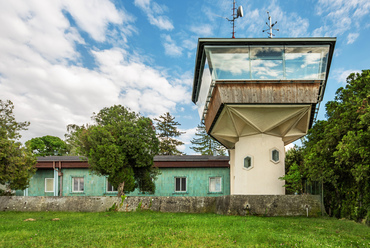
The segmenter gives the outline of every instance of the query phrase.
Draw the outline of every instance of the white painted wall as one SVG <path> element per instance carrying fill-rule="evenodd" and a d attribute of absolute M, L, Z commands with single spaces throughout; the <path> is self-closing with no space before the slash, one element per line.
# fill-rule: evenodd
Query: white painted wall
<path fill-rule="evenodd" d="M 250 136 L 240 137 L 238 142 L 235 145 L 235 149 L 230 150 L 230 165 L 231 195 L 285 195 L 284 181 L 278 178 L 285 175 L 285 168 L 284 164 L 285 156 L 284 144 L 281 137 L 263 134 L 257 134 Z M 273 149 L 277 149 L 279 152 L 279 163 L 274 163 L 271 159 L 271 153 Z M 248 169 L 244 169 L 244 158 L 249 155 L 252 159 L 252 167 Z"/>

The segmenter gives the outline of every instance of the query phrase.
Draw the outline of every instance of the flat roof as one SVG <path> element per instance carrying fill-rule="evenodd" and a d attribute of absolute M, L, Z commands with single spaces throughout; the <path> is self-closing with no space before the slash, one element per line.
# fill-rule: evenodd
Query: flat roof
<path fill-rule="evenodd" d="M 80 161 L 87 161 L 87 158 L 83 156 L 46 156 L 44 157 L 37 157 L 37 161 L 39 162 L 44 161 L 71 161 L 75 162 Z"/>

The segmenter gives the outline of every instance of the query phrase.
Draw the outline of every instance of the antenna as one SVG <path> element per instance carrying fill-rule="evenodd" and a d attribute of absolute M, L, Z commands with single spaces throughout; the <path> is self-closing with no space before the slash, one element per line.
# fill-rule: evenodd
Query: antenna
<path fill-rule="evenodd" d="M 226 19 L 231 22 L 232 22 L 233 28 L 232 34 L 232 38 L 235 38 L 235 19 L 237 19 L 239 17 L 243 17 L 243 10 L 242 6 L 239 6 L 237 10 L 237 12 L 235 15 L 235 9 L 236 11 L 235 4 L 235 0 L 233 0 L 233 13 L 232 17 L 233 17 L 231 20 L 227 18 Z"/>
<path fill-rule="evenodd" d="M 272 33 L 272 29 L 273 30 L 279 31 L 279 29 L 275 29 L 273 28 L 277 23 L 277 21 L 274 22 L 276 23 L 271 24 L 271 16 L 269 15 L 269 11 L 267 11 L 268 18 L 269 22 L 269 25 L 266 21 L 266 24 L 269 28 L 265 30 L 261 31 L 263 32 L 268 31 L 270 32 L 266 32 L 269 34 L 269 38 L 274 38 L 271 36 L 276 36 Z"/>
<path fill-rule="evenodd" d="M 232 38 L 235 38 L 235 27 L 234 23 L 237 18 L 242 17 L 243 17 L 243 10 L 242 6 L 240 6 L 236 9 L 235 6 L 235 0 L 233 0 L 233 12 L 232 16 L 233 18 L 231 19 L 217 15 L 213 14 L 214 15 L 219 17 L 224 18 L 229 21 L 232 22 L 233 28 L 232 34 Z M 236 10 L 236 14 L 235 11 Z"/>

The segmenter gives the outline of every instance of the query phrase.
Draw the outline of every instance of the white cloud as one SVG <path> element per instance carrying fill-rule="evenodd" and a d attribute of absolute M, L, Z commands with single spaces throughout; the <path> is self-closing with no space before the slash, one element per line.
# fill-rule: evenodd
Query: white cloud
<path fill-rule="evenodd" d="M 242 30 L 246 35 L 250 37 L 254 37 L 258 33 L 262 33 L 262 29 L 268 29 L 268 26 L 264 23 L 268 21 L 268 15 L 266 10 L 270 10 L 269 14 L 271 17 L 273 23 L 277 21 L 277 23 L 273 29 L 279 29 L 279 31 L 275 30 L 272 33 L 277 37 L 282 37 L 286 36 L 291 37 L 298 37 L 307 36 L 309 25 L 308 19 L 302 17 L 294 12 L 286 12 L 278 5 L 276 1 L 272 1 L 271 5 L 267 5 L 259 9 L 253 9 L 251 4 L 249 4 L 243 9 L 248 9 L 248 14 L 245 14 L 242 18 L 237 20 L 238 30 Z M 267 38 L 269 30 L 262 35 Z"/>
<path fill-rule="evenodd" d="M 351 44 L 355 42 L 355 40 L 359 37 L 359 33 L 349 33 L 347 37 L 347 44 Z"/>
<path fill-rule="evenodd" d="M 348 69 L 350 70 L 345 70 L 341 68 L 342 69 L 337 69 L 333 71 L 333 78 L 340 84 L 345 85 L 347 81 L 346 80 L 348 76 L 352 73 L 361 73 L 361 71 L 359 70 L 354 70 Z"/>
<path fill-rule="evenodd" d="M 185 143 L 184 144 L 184 145 L 176 147 L 180 150 L 180 151 L 185 152 L 186 147 L 189 147 L 191 144 L 190 140 L 191 141 L 195 136 L 196 130 L 196 127 L 188 129 L 180 129 L 179 127 L 179 131 L 184 132 L 186 132 L 180 136 L 179 139 L 180 140 Z"/>
<path fill-rule="evenodd" d="M 294 143 L 291 143 L 285 146 L 285 152 L 286 152 L 294 148 Z"/>
<path fill-rule="evenodd" d="M 63 2 L 67 11 L 72 15 L 78 26 L 89 34 L 95 40 L 100 42 L 104 42 L 106 38 L 108 24 L 117 24 L 128 23 L 134 18 L 129 15 L 122 9 L 119 11 L 116 9 L 113 3 L 107 0 L 91 1 L 83 1 L 67 0 Z"/>
<path fill-rule="evenodd" d="M 171 37 L 170 35 L 163 35 L 161 36 L 163 40 L 163 45 L 165 49 L 165 54 L 172 56 L 181 56 L 182 54 L 183 49 L 179 46 L 177 46 L 175 42 Z"/>
<path fill-rule="evenodd" d="M 136 111 L 140 111 L 144 113 L 155 114 L 160 114 L 174 109 L 177 103 L 185 103 L 189 102 L 188 98 L 190 87 L 188 86 L 186 81 L 182 83 L 171 83 L 161 72 L 146 65 L 140 62 L 134 62 L 130 61 L 129 56 L 123 49 L 111 49 L 110 50 L 98 51 L 94 51 L 93 53 L 99 66 L 99 70 L 118 87 L 121 93 L 120 100 L 126 105 Z"/>
<path fill-rule="evenodd" d="M 352 31 L 356 30 L 356 33 L 364 27 L 363 22 L 366 17 L 370 11 L 370 2 L 367 0 L 319 0 L 316 6 L 316 14 L 322 16 L 324 25 L 313 32 L 313 35 L 328 36 L 336 36 L 344 34 L 345 32 Z M 348 39 L 349 43 L 353 39 Z"/>
<path fill-rule="evenodd" d="M 213 30 L 212 25 L 208 24 L 204 24 L 202 25 L 196 25 L 191 27 L 190 30 L 190 31 L 195 33 L 197 36 L 204 37 L 211 37 L 213 34 Z"/>
<path fill-rule="evenodd" d="M 192 37 L 189 39 L 184 39 L 183 42 L 183 47 L 189 50 L 195 50 L 197 47 L 197 37 Z"/>
<path fill-rule="evenodd" d="M 162 30 L 166 30 L 169 31 L 173 29 L 174 27 L 171 20 L 166 16 L 161 14 L 169 10 L 167 8 L 165 5 L 160 5 L 153 1 L 149 0 L 134 0 L 134 4 L 138 7 L 146 14 L 150 24 L 151 24 L 157 27 Z"/>
<path fill-rule="evenodd" d="M 104 107 L 108 107 L 117 104 L 122 104 L 146 115 L 155 115 L 176 109 L 177 103 L 185 104 L 189 103 L 190 86 L 188 81 L 180 81 L 169 77 L 160 70 L 150 67 L 123 48 L 113 48 L 102 50 L 95 48 L 91 52 L 96 63 L 96 69 L 88 69 L 81 66 L 81 56 L 76 49 L 75 43 L 83 44 L 88 51 L 89 46 L 78 31 L 82 29 L 88 33 L 94 40 L 108 44 L 107 36 L 116 35 L 124 38 L 130 33 L 120 32 L 134 29 L 125 27 L 130 25 L 124 10 L 117 10 L 109 1 L 85 1 L 71 2 L 49 1 L 40 3 L 39 1 L 0 1 L 0 22 L 8 25 L 0 25 L 0 99 L 4 100 L 8 99 L 14 102 L 16 119 L 20 121 L 26 120 L 31 122 L 30 130 L 24 133 L 23 142 L 34 137 L 46 135 L 54 135 L 62 138 L 66 130 L 66 125 L 73 123 L 81 125 L 90 121 L 90 116 Z M 79 28 L 72 27 L 64 12 L 67 11 L 76 22 Z M 81 8 L 85 10 L 76 11 Z"/>

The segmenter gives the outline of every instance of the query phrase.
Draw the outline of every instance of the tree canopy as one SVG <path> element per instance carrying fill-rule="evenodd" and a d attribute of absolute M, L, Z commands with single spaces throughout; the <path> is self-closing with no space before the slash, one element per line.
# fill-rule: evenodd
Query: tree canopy
<path fill-rule="evenodd" d="M 39 156 L 49 156 L 51 155 L 62 156 L 68 153 L 68 151 L 67 144 L 62 140 L 58 137 L 47 135 L 42 137 L 33 138 L 25 143 L 28 149 L 30 149 L 34 155 Z"/>
<path fill-rule="evenodd" d="M 143 191 L 154 192 L 155 188 L 154 180 L 158 172 L 153 166 L 153 158 L 158 152 L 158 147 L 159 143 L 151 119 L 142 116 L 120 105 L 116 105 L 102 110 L 92 116 L 96 124 L 79 127 L 75 125 L 69 125 L 70 131 L 70 140 L 80 145 L 80 153 L 88 158 L 91 170 L 98 175 L 107 176 L 109 181 L 114 187 L 118 189 L 120 195 L 124 192 L 130 192 L 137 188 Z"/>
<path fill-rule="evenodd" d="M 325 205 L 330 215 L 358 220 L 370 217 L 370 104 L 370 70 L 366 70 L 361 73 L 351 74 L 347 79 L 347 85 L 338 89 L 334 101 L 329 101 L 326 105 L 326 112 L 327 120 L 318 121 L 308 133 L 303 144 L 301 152 L 303 160 L 301 172 L 302 176 L 311 181 L 322 181 L 324 186 Z M 294 159 L 290 163 L 298 163 Z"/>
<path fill-rule="evenodd" d="M 153 120 L 157 121 L 156 128 L 157 132 L 157 136 L 160 142 L 159 147 L 159 155 L 181 155 L 185 154 L 181 152 L 177 149 L 177 146 L 183 145 L 184 143 L 176 138 L 185 132 L 178 131 L 177 126 L 181 126 L 178 122 L 174 120 L 175 118 L 168 112 L 158 117 L 160 118 L 156 118 Z"/>
<path fill-rule="evenodd" d="M 207 133 L 204 125 L 200 124 L 202 125 L 198 125 L 196 130 L 195 137 L 190 141 L 193 146 L 189 148 L 193 150 L 199 153 L 202 155 L 226 155 L 226 149 L 209 135 Z"/>
<path fill-rule="evenodd" d="M 35 172 L 36 170 L 34 166 L 36 164 L 36 160 L 29 151 L 22 147 L 21 143 L 17 141 L 21 136 L 19 132 L 23 130 L 27 130 L 27 127 L 31 124 L 28 122 L 16 122 L 13 112 L 14 106 L 10 100 L 4 101 L 0 100 L 0 184 L 5 184 L 10 189 L 25 189 L 29 184 L 29 180 Z"/>

